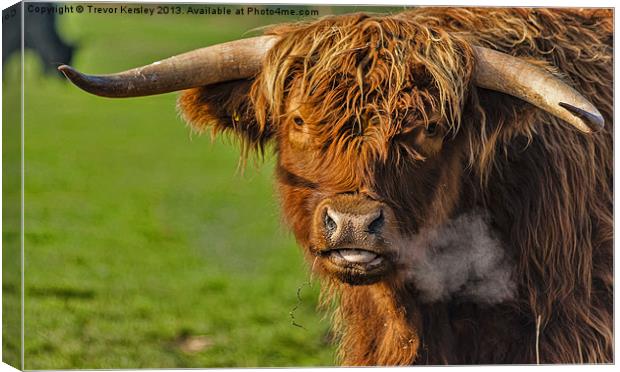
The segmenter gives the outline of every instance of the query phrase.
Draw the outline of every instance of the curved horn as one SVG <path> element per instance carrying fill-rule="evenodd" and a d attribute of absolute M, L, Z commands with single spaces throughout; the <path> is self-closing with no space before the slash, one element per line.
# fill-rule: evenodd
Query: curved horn
<path fill-rule="evenodd" d="M 588 133 L 602 129 L 604 125 L 604 118 L 594 105 L 573 88 L 543 69 L 512 56 L 486 48 L 473 46 L 476 63 L 474 78 L 474 84 L 483 88 L 494 90 L 514 96 L 530 103 L 567 122 L 582 132 Z"/>
<path fill-rule="evenodd" d="M 274 36 L 259 36 L 215 45 L 195 50 L 159 61 L 154 63 L 115 74 L 99 76 L 83 74 L 69 66 L 63 65 L 57 68 L 70 80 L 81 89 L 96 95 L 113 98 L 146 96 L 164 93 L 227 81 L 245 78 L 255 75 L 259 71 L 262 59 L 268 50 L 274 45 L 278 38 Z"/>

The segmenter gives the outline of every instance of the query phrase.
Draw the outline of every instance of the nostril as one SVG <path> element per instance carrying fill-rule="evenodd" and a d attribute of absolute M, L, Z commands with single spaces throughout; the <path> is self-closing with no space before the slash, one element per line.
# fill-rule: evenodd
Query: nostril
<path fill-rule="evenodd" d="M 326 210 L 324 217 L 324 224 L 327 231 L 327 232 L 331 234 L 332 233 L 337 229 L 337 224 L 334 219 L 330 216 L 328 212 Z"/>
<path fill-rule="evenodd" d="M 379 216 L 372 221 L 368 226 L 367 232 L 371 234 L 375 234 L 379 233 L 384 224 L 384 216 L 383 211 L 380 211 Z"/>

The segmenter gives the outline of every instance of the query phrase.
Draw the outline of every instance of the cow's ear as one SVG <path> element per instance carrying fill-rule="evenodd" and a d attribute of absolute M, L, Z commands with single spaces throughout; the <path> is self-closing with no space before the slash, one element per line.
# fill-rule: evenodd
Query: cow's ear
<path fill-rule="evenodd" d="M 182 117 L 196 131 L 200 133 L 208 131 L 215 135 L 228 132 L 233 134 L 241 140 L 244 153 L 253 150 L 261 154 L 272 135 L 270 127 L 267 123 L 260 124 L 256 117 L 250 96 L 252 81 L 248 80 L 239 80 L 190 89 L 182 92 L 178 100 L 178 109 Z"/>

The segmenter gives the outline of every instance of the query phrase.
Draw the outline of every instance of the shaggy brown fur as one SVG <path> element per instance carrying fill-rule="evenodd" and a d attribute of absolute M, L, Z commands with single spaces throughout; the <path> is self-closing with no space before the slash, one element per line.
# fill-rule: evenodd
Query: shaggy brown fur
<path fill-rule="evenodd" d="M 489 212 L 493 229 L 499 233 L 516 263 L 517 296 L 513 301 L 491 306 L 467 302 L 448 301 L 426 304 L 418 301 L 416 285 L 395 274 L 375 284 L 354 286 L 325 277 L 324 301 L 336 303 L 335 321 L 343 365 L 502 363 L 536 363 L 536 318 L 540 317 L 540 363 L 613 362 L 613 265 L 612 54 L 613 19 L 610 10 L 461 8 L 422 8 L 392 16 L 349 15 L 275 27 L 267 32 L 283 36 L 265 59 L 262 72 L 252 81 L 239 81 L 185 91 L 179 101 L 180 112 L 195 129 L 237 133 L 243 139 L 244 149 L 261 151 L 272 142 L 279 159 L 276 170 L 284 217 L 300 244 L 307 249 L 312 245 L 311 231 L 313 211 L 326 196 L 343 193 L 366 194 L 387 204 L 393 210 L 401 237 L 413 236 L 423 227 L 439 225 L 458 215 L 478 208 Z M 547 68 L 590 99 L 606 117 L 605 130 L 586 136 L 548 114 L 513 97 L 472 86 L 473 45 L 496 49 Z"/>

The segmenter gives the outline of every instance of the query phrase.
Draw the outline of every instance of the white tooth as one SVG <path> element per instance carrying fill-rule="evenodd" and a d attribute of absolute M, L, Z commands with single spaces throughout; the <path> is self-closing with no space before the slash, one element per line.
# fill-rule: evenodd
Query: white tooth
<path fill-rule="evenodd" d="M 371 252 L 363 250 L 353 249 L 343 249 L 339 251 L 340 255 L 348 262 L 359 263 L 367 263 L 373 261 L 378 256 Z"/>

